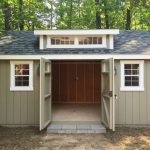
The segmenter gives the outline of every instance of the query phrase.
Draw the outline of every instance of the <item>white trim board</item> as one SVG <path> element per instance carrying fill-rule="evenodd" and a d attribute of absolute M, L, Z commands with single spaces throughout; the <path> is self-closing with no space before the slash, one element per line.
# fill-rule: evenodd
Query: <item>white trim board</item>
<path fill-rule="evenodd" d="M 119 29 L 96 29 L 92 30 L 34 30 L 34 35 L 56 35 L 54 36 L 59 35 L 102 35 L 100 34 L 107 35 L 114 35 L 119 34 Z"/>
<path fill-rule="evenodd" d="M 112 58 L 120 60 L 127 60 L 134 59 L 132 60 L 140 59 L 138 60 L 146 59 L 150 59 L 150 55 L 134 55 L 130 54 L 132 55 L 127 54 L 119 55 L 120 54 L 116 55 L 112 55 L 100 54 L 102 55 L 96 54 L 90 54 L 92 55 L 88 54 L 56 54 L 58 55 L 54 54 L 51 55 L 49 54 L 45 55 L 0 55 L 0 60 L 39 60 L 41 58 L 49 59 L 54 60 L 92 60 L 107 59 Z"/>

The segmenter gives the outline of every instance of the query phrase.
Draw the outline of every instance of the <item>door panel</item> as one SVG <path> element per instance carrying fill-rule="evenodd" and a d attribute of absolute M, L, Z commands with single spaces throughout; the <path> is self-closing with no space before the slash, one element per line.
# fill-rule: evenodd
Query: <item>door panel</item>
<path fill-rule="evenodd" d="M 114 61 L 113 59 L 110 59 L 102 61 L 102 105 L 101 103 L 102 107 L 102 121 L 105 125 L 105 126 L 114 131 L 115 129 L 114 110 L 115 112 L 114 99 Z"/>
<path fill-rule="evenodd" d="M 77 99 L 76 97 L 77 104 L 79 101 L 79 103 L 85 100 L 85 96 L 84 98 L 85 92 L 85 86 L 84 88 L 85 84 L 85 82 L 86 78 L 85 80 L 84 68 L 84 64 L 77 64 L 77 73 L 76 77 L 77 89 Z"/>
<path fill-rule="evenodd" d="M 94 71 L 93 66 L 93 64 L 85 64 L 85 79 L 86 77 L 85 81 L 86 79 L 85 84 L 85 101 L 88 102 L 94 102 L 94 74 L 93 69 Z"/>
<path fill-rule="evenodd" d="M 101 79 L 100 62 L 68 62 L 62 61 L 64 62 L 54 62 L 52 63 L 53 69 L 53 84 L 57 83 L 56 84 L 58 85 L 53 85 L 53 95 L 53 102 L 56 103 L 100 103 L 101 95 L 100 97 L 101 89 Z M 55 72 L 55 66 L 56 68 L 59 63 L 59 72 L 57 67 Z M 56 94 L 56 98 L 55 96 Z M 56 99 L 57 97 L 57 101 Z"/>
<path fill-rule="evenodd" d="M 94 98 L 95 102 L 100 102 L 101 96 L 101 74 L 100 76 L 101 72 L 101 66 L 98 62 L 97 64 L 94 64 Z"/>
<path fill-rule="evenodd" d="M 76 64 L 69 64 L 68 67 L 69 65 L 68 70 L 68 103 L 76 103 L 76 79 L 75 81 L 76 75 Z M 65 89 L 65 86 L 64 87 Z"/>
<path fill-rule="evenodd" d="M 68 81 L 67 70 L 67 65 L 65 64 L 60 64 L 60 70 L 59 79 L 60 77 L 59 84 L 60 95 L 59 100 L 65 102 L 66 102 L 68 97 L 67 95 L 68 93 L 67 92 L 68 88 L 67 79 Z"/>
<path fill-rule="evenodd" d="M 55 102 L 59 101 L 60 94 L 59 85 L 59 74 L 60 76 L 59 70 L 60 66 L 59 68 L 59 64 L 52 64 L 52 71 L 53 69 L 52 74 L 52 78 L 53 76 L 52 83 L 52 90 L 53 94 L 52 95 L 52 99 L 56 98 L 55 99 Z"/>
<path fill-rule="evenodd" d="M 51 121 L 51 62 L 48 60 L 44 60 L 46 59 L 41 58 L 40 63 L 40 130 L 44 129 Z"/>

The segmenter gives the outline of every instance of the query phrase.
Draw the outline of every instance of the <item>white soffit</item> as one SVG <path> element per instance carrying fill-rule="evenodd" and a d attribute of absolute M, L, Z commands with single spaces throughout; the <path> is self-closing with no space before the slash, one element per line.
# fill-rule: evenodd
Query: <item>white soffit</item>
<path fill-rule="evenodd" d="M 35 30 L 34 33 L 36 35 L 59 35 L 57 36 L 62 35 L 114 35 L 119 34 L 119 29 L 95 29 L 91 30 Z"/>

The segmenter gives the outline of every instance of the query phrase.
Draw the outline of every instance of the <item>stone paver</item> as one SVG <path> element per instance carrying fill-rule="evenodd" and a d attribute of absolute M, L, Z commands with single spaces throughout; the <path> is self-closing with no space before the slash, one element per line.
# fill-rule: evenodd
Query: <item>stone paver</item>
<path fill-rule="evenodd" d="M 66 125 L 62 125 L 62 130 L 76 130 L 76 125 L 72 125 L 64 124 Z"/>
<path fill-rule="evenodd" d="M 78 125 L 77 123 L 77 130 L 83 130 L 84 129 L 85 130 L 92 129 L 91 126 L 91 125 L 82 124 Z"/>
<path fill-rule="evenodd" d="M 60 124 L 53 124 L 49 125 L 47 129 L 50 130 L 50 129 L 55 130 L 61 130 L 62 129 L 62 125 Z"/>
<path fill-rule="evenodd" d="M 101 124 L 69 124 L 65 123 L 67 124 L 62 123 L 62 124 L 53 123 L 49 125 L 47 129 L 47 133 L 106 133 L 106 128 Z"/>
<path fill-rule="evenodd" d="M 95 125 L 91 125 L 91 128 L 94 130 L 105 129 L 105 127 L 100 124 L 99 125 L 97 124 Z"/>

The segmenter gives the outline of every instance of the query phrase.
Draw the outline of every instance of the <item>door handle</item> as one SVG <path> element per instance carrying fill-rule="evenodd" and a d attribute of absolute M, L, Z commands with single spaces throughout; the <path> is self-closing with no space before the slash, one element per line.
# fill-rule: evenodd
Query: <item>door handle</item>
<path fill-rule="evenodd" d="M 80 79 L 76 76 L 75 79 L 76 80 Z"/>
<path fill-rule="evenodd" d="M 118 98 L 117 94 L 114 95 L 116 101 Z"/>

